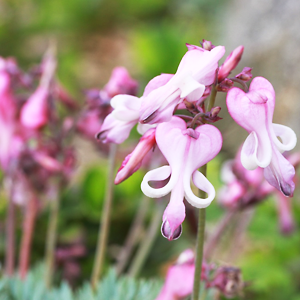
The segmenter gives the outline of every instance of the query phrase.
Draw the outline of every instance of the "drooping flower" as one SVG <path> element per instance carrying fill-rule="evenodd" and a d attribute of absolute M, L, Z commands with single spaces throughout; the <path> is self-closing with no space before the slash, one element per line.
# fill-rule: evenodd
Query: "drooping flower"
<path fill-rule="evenodd" d="M 245 168 L 251 170 L 259 167 L 264 168 L 264 176 L 269 183 L 287 196 L 292 196 L 294 191 L 295 186 L 293 180 L 295 173 L 294 167 L 287 161 L 281 153 L 292 149 L 295 147 L 297 139 L 293 130 L 288 127 L 277 124 L 272 124 L 272 120 L 275 103 L 275 92 L 270 82 L 262 77 L 257 77 L 252 80 L 248 94 L 236 87 L 232 88 L 227 95 L 227 105 L 229 113 L 236 122 L 250 133 L 243 146 L 241 153 L 241 162 Z"/>
<path fill-rule="evenodd" d="M 205 91 L 205 87 L 212 84 L 214 82 L 216 69 L 218 68 L 218 62 L 225 52 L 225 48 L 221 46 L 216 47 L 209 51 L 199 47 L 188 45 L 188 50 L 182 59 L 175 75 L 165 84 L 154 90 L 143 98 L 142 105 L 140 111 L 140 122 L 151 124 L 170 121 L 175 107 L 185 99 L 192 102 L 200 99 Z"/>
<path fill-rule="evenodd" d="M 181 233 L 181 224 L 185 217 L 185 207 L 183 201 L 183 197 L 192 205 L 199 208 L 207 207 L 215 197 L 215 189 L 205 176 L 197 170 L 215 157 L 220 151 L 222 144 L 222 138 L 221 134 L 217 128 L 211 125 L 206 124 L 198 127 L 194 130 L 186 127 L 186 123 L 181 119 L 174 116 L 171 121 L 159 124 L 156 130 L 156 141 L 159 148 L 169 163 L 169 166 L 165 166 L 149 171 L 145 176 L 142 182 L 141 187 L 143 193 L 149 197 L 158 198 L 166 195 L 171 192 L 170 202 L 165 211 L 163 217 L 162 234 L 170 240 L 178 238 Z M 204 199 L 197 197 L 192 191 L 190 183 L 191 177 L 196 187 L 206 192 L 209 196 Z M 170 175 L 169 181 L 164 187 L 155 189 L 149 185 L 149 181 L 159 181 L 167 179 Z"/>

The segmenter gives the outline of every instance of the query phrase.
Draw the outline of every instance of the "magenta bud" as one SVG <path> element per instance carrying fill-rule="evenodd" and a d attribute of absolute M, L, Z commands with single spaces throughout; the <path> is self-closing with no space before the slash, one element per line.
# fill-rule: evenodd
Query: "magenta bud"
<path fill-rule="evenodd" d="M 202 44 L 203 49 L 210 51 L 211 50 L 216 47 L 210 42 L 212 41 L 208 41 L 204 39 L 203 39 L 201 44 Z"/>
<path fill-rule="evenodd" d="M 227 92 L 233 87 L 234 83 L 233 81 L 227 78 L 225 78 L 222 82 L 217 85 L 217 90 L 221 92 Z"/>
<path fill-rule="evenodd" d="M 178 239 L 181 236 L 182 232 L 182 225 L 180 224 L 176 229 L 172 231 L 171 227 L 170 226 L 168 221 L 166 220 L 162 223 L 161 230 L 162 235 L 170 241 Z"/>
<path fill-rule="evenodd" d="M 244 50 L 244 46 L 239 46 L 231 52 L 229 56 L 227 57 L 222 65 L 219 69 L 218 76 L 218 81 L 219 83 L 223 81 L 230 73 L 233 69 L 235 69 L 239 62 L 242 56 Z"/>
<path fill-rule="evenodd" d="M 248 67 L 244 67 L 242 71 L 242 72 L 235 76 L 237 78 L 246 82 L 250 80 L 252 77 L 253 76 L 251 72 L 252 70 L 252 68 Z"/>

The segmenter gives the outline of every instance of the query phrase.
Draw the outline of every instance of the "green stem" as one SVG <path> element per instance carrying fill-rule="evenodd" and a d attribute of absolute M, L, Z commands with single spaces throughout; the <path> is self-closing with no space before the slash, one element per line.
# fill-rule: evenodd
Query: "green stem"
<path fill-rule="evenodd" d="M 201 273 L 202 269 L 203 249 L 204 242 L 205 226 L 205 220 L 206 210 L 204 207 L 203 209 L 199 209 L 198 224 L 197 234 L 196 251 L 195 266 L 194 283 L 192 296 L 192 300 L 197 300 L 199 299 L 200 287 Z M 206 176 L 206 165 L 205 165 L 200 168 L 200 172 L 205 176 Z M 200 198 L 205 198 L 207 194 L 203 191 L 199 189 L 199 194 Z"/>
<path fill-rule="evenodd" d="M 55 260 L 55 249 L 57 237 L 57 231 L 58 217 L 60 201 L 60 197 L 58 194 L 55 200 L 54 198 L 50 203 L 49 222 L 46 243 L 46 254 L 45 261 L 46 265 L 45 278 L 45 284 L 48 289 L 51 287 L 53 279 L 54 266 Z"/>
<path fill-rule="evenodd" d="M 117 144 L 111 144 L 110 147 L 108 169 L 107 184 L 104 202 L 104 206 L 101 217 L 100 224 L 98 239 L 97 247 L 94 265 L 91 280 L 91 284 L 93 289 L 95 290 L 102 271 L 105 256 L 107 240 L 109 231 L 109 225 L 111 210 L 113 194 L 113 182 L 115 162 L 116 155 L 117 149 Z"/>
<path fill-rule="evenodd" d="M 150 225 L 143 239 L 140 244 L 140 246 L 133 261 L 129 270 L 129 275 L 133 277 L 136 277 L 139 273 L 143 266 L 151 249 L 158 232 L 159 226 L 160 228 L 162 213 L 163 213 L 164 207 L 161 203 L 157 203 L 156 208 L 153 215 L 151 220 Z"/>
<path fill-rule="evenodd" d="M 217 93 L 216 85 L 213 85 L 212 88 L 210 97 L 208 105 L 207 111 L 209 111 L 214 107 L 215 103 L 215 101 Z"/>

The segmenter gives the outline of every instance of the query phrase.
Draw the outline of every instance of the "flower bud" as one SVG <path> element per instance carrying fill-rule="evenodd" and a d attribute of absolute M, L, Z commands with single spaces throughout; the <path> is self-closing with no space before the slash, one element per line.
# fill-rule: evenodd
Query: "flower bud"
<path fill-rule="evenodd" d="M 36 89 L 36 90 L 29 98 L 22 108 L 21 113 L 20 119 L 22 124 L 26 127 L 33 129 L 39 129 L 47 123 L 48 119 L 48 98 L 49 96 L 48 91 L 45 87 L 41 86 Z"/>
<path fill-rule="evenodd" d="M 209 287 L 214 287 L 218 289 L 225 297 L 232 298 L 241 294 L 242 290 L 244 286 L 244 283 L 242 279 L 242 275 L 240 269 L 232 267 L 222 267 L 217 270 L 217 271 L 215 276 L 212 282 L 209 283 Z"/>
<path fill-rule="evenodd" d="M 251 74 L 252 68 L 248 67 L 244 67 L 242 71 L 242 72 L 235 76 L 237 78 L 246 82 L 250 80 L 252 77 L 252 72 Z"/>
<path fill-rule="evenodd" d="M 224 62 L 220 68 L 218 74 L 218 82 L 220 82 L 224 80 L 237 65 L 239 62 L 242 56 L 244 50 L 244 46 L 240 46 L 238 47 L 230 53 L 230 55 L 226 58 Z"/>
<path fill-rule="evenodd" d="M 204 39 L 203 39 L 201 44 L 202 44 L 203 49 L 210 51 L 211 50 L 216 47 L 210 42 L 212 41 L 208 41 Z"/>
<path fill-rule="evenodd" d="M 227 78 L 225 78 L 222 82 L 217 85 L 217 91 L 223 92 L 227 92 L 233 87 L 234 83 L 233 81 Z"/>
<path fill-rule="evenodd" d="M 115 180 L 115 184 L 119 184 L 120 183 L 129 177 L 140 168 L 143 159 L 150 150 L 156 145 L 155 134 L 156 129 L 149 129 L 142 137 L 133 152 L 126 157 L 117 173 Z"/>

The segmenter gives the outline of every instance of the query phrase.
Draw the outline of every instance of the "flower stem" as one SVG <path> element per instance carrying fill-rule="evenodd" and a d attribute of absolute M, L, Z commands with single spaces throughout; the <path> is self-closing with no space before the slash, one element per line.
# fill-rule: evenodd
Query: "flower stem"
<path fill-rule="evenodd" d="M 206 209 L 204 208 L 199 210 L 198 223 L 197 236 L 196 249 L 195 266 L 194 283 L 193 287 L 192 300 L 197 300 L 199 299 L 200 287 L 201 273 L 202 269 L 203 249 L 204 241 L 205 227 L 205 223 Z M 207 165 L 205 165 L 200 168 L 200 172 L 205 176 L 206 176 L 206 169 Z M 205 198 L 207 194 L 203 191 L 199 190 L 199 195 L 201 198 Z"/>
<path fill-rule="evenodd" d="M 117 264 L 116 265 L 116 270 L 117 276 L 121 274 L 125 268 L 132 253 L 133 249 L 138 242 L 139 238 L 140 238 L 143 225 L 149 206 L 150 202 L 150 198 L 149 198 L 145 196 L 141 199 L 139 207 L 136 213 L 135 218 L 132 224 L 126 239 L 125 244 L 120 253 Z"/>
<path fill-rule="evenodd" d="M 45 262 L 46 266 L 45 275 L 45 284 L 48 289 L 50 288 L 52 284 L 54 267 L 55 259 L 55 250 L 57 234 L 58 213 L 59 211 L 59 194 L 57 197 L 50 202 L 49 222 L 46 243 L 46 255 Z"/>
<path fill-rule="evenodd" d="M 100 224 L 97 247 L 94 265 L 91 280 L 91 284 L 93 289 L 95 290 L 102 271 L 105 256 L 107 240 L 109 231 L 109 225 L 111 210 L 113 194 L 113 182 L 115 162 L 116 155 L 117 149 L 117 144 L 110 144 L 109 157 L 108 170 L 107 183 L 103 209 Z"/>
<path fill-rule="evenodd" d="M 140 246 L 133 261 L 129 270 L 129 276 L 136 277 L 139 273 L 140 272 L 151 249 L 158 232 L 159 227 L 161 223 L 161 219 L 164 208 L 163 204 L 158 202 L 157 204 L 156 202 L 156 207 L 151 220 L 150 223 L 149 227 L 143 239 L 140 244 Z"/>
<path fill-rule="evenodd" d="M 216 85 L 213 85 L 212 88 L 210 97 L 208 105 L 207 111 L 209 111 L 214 107 L 215 103 L 216 96 L 217 94 L 217 90 Z"/>
<path fill-rule="evenodd" d="M 23 227 L 23 233 L 22 237 L 20 253 L 19 262 L 19 274 L 21 278 L 21 279 L 25 279 L 26 276 L 28 271 L 30 261 L 30 257 L 31 247 L 34 229 L 37 214 L 38 206 L 38 201 L 36 196 L 33 192 L 30 196 L 29 201 L 26 207 L 24 222 Z"/>

